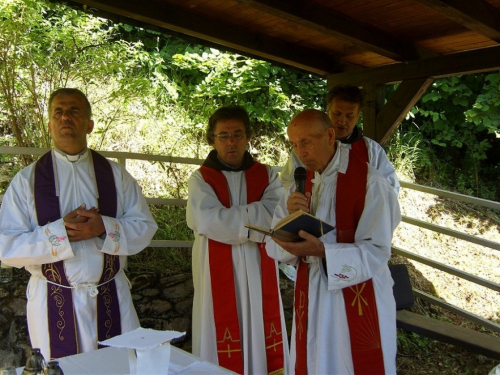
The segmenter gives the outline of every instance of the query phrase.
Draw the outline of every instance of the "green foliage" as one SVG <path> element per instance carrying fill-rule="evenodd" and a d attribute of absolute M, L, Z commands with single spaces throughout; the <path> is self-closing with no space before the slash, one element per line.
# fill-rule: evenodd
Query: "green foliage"
<path fill-rule="evenodd" d="M 479 196 L 488 199 L 497 199 L 497 183 L 500 176 L 499 157 L 495 152 L 499 145 L 500 139 L 500 72 L 486 74 L 475 74 L 437 79 L 422 97 L 420 101 L 411 111 L 398 130 L 397 136 L 398 140 L 390 143 L 400 145 L 399 141 L 418 140 L 418 157 L 414 158 L 415 173 L 421 181 L 429 181 L 433 184 L 437 183 L 462 193 Z M 394 88 L 388 87 L 388 96 L 390 96 Z"/>
<path fill-rule="evenodd" d="M 2 57 L 0 61 L 0 106 L 6 110 L 2 112 L 2 125 L 11 129 L 14 138 L 4 138 L 4 142 L 20 146 L 39 147 L 50 147 L 50 138 L 47 128 L 47 100 L 50 92 L 59 87 L 78 87 L 87 93 L 97 116 L 107 126 L 116 119 L 117 112 L 133 100 L 142 97 L 149 85 L 148 78 L 137 73 L 137 68 L 146 55 L 137 45 L 113 40 L 117 27 L 106 21 L 61 5 L 43 1 L 23 0 L 10 0 L 0 3 L 0 53 Z M 105 101 L 107 105 L 98 105 Z"/>
<path fill-rule="evenodd" d="M 118 24 L 93 16 L 91 8 L 84 12 L 44 0 L 3 0 L 0 5 L 0 127 L 3 131 L 0 144 L 10 146 L 49 147 L 51 142 L 47 129 L 47 101 L 51 92 L 58 87 L 77 87 L 87 94 L 93 110 L 94 130 L 89 137 L 89 146 L 99 150 L 124 151 L 148 154 L 204 158 L 211 148 L 205 144 L 203 133 L 209 117 L 218 107 L 228 104 L 240 104 L 248 110 L 255 133 L 249 149 L 261 161 L 274 165 L 282 165 L 288 156 L 284 128 L 294 114 L 304 108 L 323 108 L 326 81 L 311 75 L 274 66 L 267 62 L 188 43 L 183 40 L 129 25 Z M 139 182 L 145 195 L 150 197 L 187 198 L 187 178 L 198 166 L 129 160 L 126 167 Z M 192 231 L 185 225 L 185 210 L 181 207 L 151 207 L 159 226 L 155 239 L 192 240 Z M 157 264 L 160 269 L 190 266 L 190 252 L 187 248 L 166 249 L 150 248 L 131 260 L 131 265 Z M 10 176 L 33 159 L 3 156 L 0 162 L 0 188 L 5 189 Z"/>
<path fill-rule="evenodd" d="M 425 142 L 421 133 L 417 131 L 413 131 L 403 132 L 398 128 L 386 145 L 387 156 L 394 166 L 399 179 L 410 182 L 414 182 L 416 178 L 415 173 L 415 166 L 418 165 L 431 167 L 431 162 L 423 150 L 425 147 L 421 144 Z"/>
<path fill-rule="evenodd" d="M 148 248 L 133 257 L 129 257 L 129 268 L 135 271 L 144 270 L 151 271 L 155 271 L 160 273 L 182 271 L 188 271 L 191 266 L 191 248 Z M 193 241 L 193 231 L 187 227 L 185 220 L 186 211 L 184 207 L 174 207 L 150 206 L 150 209 L 159 227 L 154 239 L 158 240 Z"/>
<path fill-rule="evenodd" d="M 429 354 L 430 347 L 432 344 L 432 340 L 428 339 L 427 337 L 421 336 L 415 333 L 408 332 L 403 330 L 398 330 L 397 337 L 398 353 L 410 353 L 415 350 L 423 350 L 427 354 Z"/>

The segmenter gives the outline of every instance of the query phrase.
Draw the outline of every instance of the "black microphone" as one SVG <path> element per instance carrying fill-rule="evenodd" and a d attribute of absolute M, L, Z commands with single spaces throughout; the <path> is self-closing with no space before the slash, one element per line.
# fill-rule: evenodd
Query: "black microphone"
<path fill-rule="evenodd" d="M 295 170 L 294 174 L 294 178 L 296 187 L 296 191 L 301 192 L 299 193 L 305 194 L 306 169 L 303 167 L 297 167 Z"/>

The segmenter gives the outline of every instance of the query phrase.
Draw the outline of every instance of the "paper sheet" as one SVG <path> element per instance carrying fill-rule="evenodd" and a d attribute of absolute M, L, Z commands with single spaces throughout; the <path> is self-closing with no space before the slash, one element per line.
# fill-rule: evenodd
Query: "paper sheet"
<path fill-rule="evenodd" d="M 142 350 L 152 349 L 156 347 L 172 340 L 183 336 L 186 332 L 170 331 L 161 331 L 139 327 L 134 330 L 101 342 L 98 342 L 103 345 L 117 347 Z"/>

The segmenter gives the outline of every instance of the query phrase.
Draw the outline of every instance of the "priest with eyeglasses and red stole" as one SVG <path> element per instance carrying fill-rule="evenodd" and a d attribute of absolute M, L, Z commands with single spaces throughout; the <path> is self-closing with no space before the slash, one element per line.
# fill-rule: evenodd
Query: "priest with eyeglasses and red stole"
<path fill-rule="evenodd" d="M 201 167 L 193 173 L 188 182 L 189 192 L 187 211 L 187 222 L 195 235 L 192 257 L 194 292 L 192 329 L 192 350 L 195 355 L 241 374 L 278 374 L 286 372 L 288 349 L 286 330 L 280 294 L 277 262 L 267 255 L 262 235 L 246 228 L 245 222 L 269 228 L 275 207 L 282 193 L 282 188 L 277 173 L 270 167 L 255 161 L 247 150 L 251 135 L 249 115 L 243 107 L 233 105 L 219 108 L 210 118 L 206 134 L 207 141 L 213 148 Z"/>

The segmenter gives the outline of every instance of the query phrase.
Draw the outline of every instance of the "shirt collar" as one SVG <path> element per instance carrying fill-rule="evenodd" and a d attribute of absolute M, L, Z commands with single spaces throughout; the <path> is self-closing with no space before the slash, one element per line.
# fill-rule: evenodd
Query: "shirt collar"
<path fill-rule="evenodd" d="M 54 147 L 55 155 L 60 159 L 66 160 L 73 163 L 77 162 L 84 159 L 84 158 L 88 153 L 88 148 L 86 148 L 82 151 L 79 153 L 75 155 L 70 155 L 61 150 L 58 149 Z"/>

